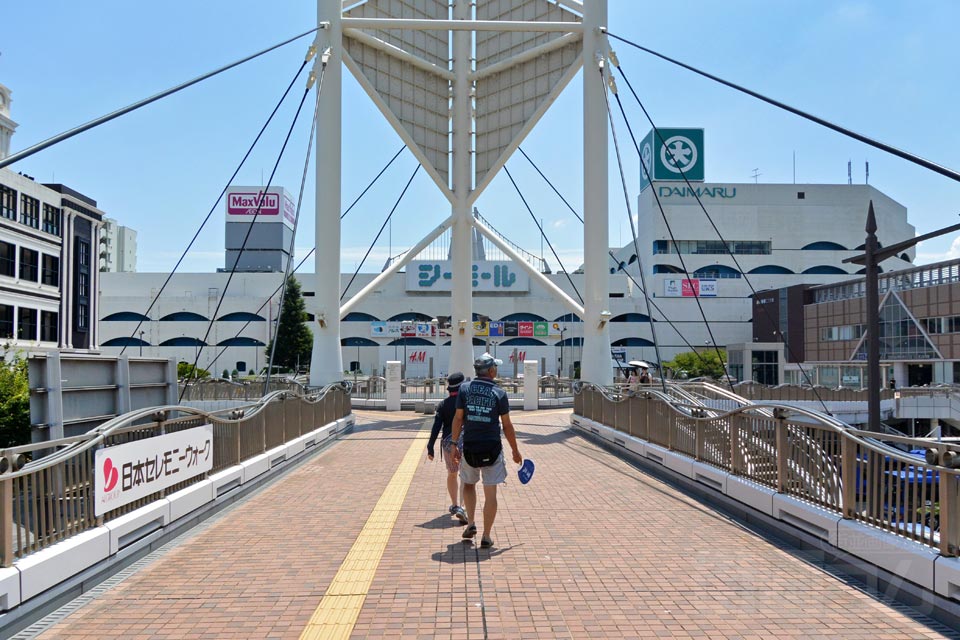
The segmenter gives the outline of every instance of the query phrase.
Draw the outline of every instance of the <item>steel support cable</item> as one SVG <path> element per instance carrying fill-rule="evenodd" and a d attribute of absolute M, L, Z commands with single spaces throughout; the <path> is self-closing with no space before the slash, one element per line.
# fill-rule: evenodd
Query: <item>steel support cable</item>
<path fill-rule="evenodd" d="M 538 228 L 542 237 L 546 242 L 557 262 L 577 296 L 582 304 L 584 304 L 584 299 L 573 282 L 569 273 L 563 264 L 549 239 L 546 235 L 539 221 L 533 212 L 505 164 L 504 171 L 513 185 L 519 196 Z"/>
<path fill-rule="evenodd" d="M 411 184 L 422 165 L 418 164 L 393 206 L 380 228 L 373 241 L 367 250 L 359 265 L 341 294 L 340 299 L 342 301 L 366 260 L 389 222 Z"/>
<path fill-rule="evenodd" d="M 701 353 L 694 348 L 669 318 L 665 312 L 651 299 L 646 296 L 646 288 L 642 286 L 636 280 L 626 269 L 619 265 L 618 270 L 622 271 L 637 287 L 640 292 L 645 295 L 648 305 L 652 305 L 656 310 L 668 324 L 677 334 L 680 339 L 700 360 L 704 364 L 708 363 Z M 525 157 L 532 166 L 536 169 L 538 173 L 561 199 L 582 224 L 583 220 L 579 214 L 560 193 L 552 183 L 527 154 L 523 153 Z M 609 256 L 617 263 L 616 256 L 608 250 Z M 652 315 L 649 315 L 650 321 L 654 321 Z"/>
<path fill-rule="evenodd" d="M 298 78 L 309 61 L 309 57 L 302 64 L 284 92 L 280 99 L 263 125 L 225 185 L 191 240 L 160 288 L 154 296 L 143 316 L 148 317 L 154 306 L 189 252 L 224 196 L 250 155 L 288 95 Z M 136 337 L 145 319 L 141 318 L 131 334 L 130 338 Z M 124 353 L 128 345 L 125 345 L 119 355 Z"/>
<path fill-rule="evenodd" d="M 0 168 L 16 162 L 67 139 L 119 117 L 226 71 L 318 31 L 323 26 L 318 26 L 265 49 L 188 81 L 122 108 L 111 113 L 59 134 L 16 153 L 0 161 Z"/>
<path fill-rule="evenodd" d="M 527 154 L 523 151 L 522 147 L 518 147 L 518 151 L 522 154 L 538 173 L 547 183 L 554 192 L 574 215 L 575 215 L 582 224 L 584 221 L 582 217 L 570 204 L 538 167 Z"/>
<path fill-rule="evenodd" d="M 261 212 L 265 198 L 260 197 L 253 217 L 248 227 L 235 261 L 232 266 L 222 292 L 219 298 L 215 309 L 208 323 L 207 329 L 197 351 L 193 367 L 195 373 L 202 353 L 213 326 L 239 264 L 257 219 Z M 279 165 L 299 117 L 306 99 L 310 91 L 309 86 L 304 92 L 280 150 L 266 185 L 263 190 L 264 195 L 271 186 Z M 181 402 L 186 389 L 186 384 L 180 395 Z"/>
<path fill-rule="evenodd" d="M 711 74 L 652 50 L 629 40 L 611 33 L 604 26 L 599 29 L 608 36 L 652 55 L 755 98 L 849 137 L 918 165 L 956 181 L 960 182 L 960 172 L 930 161 L 911 153 L 873 139 L 840 126 L 821 118 Z"/>
<path fill-rule="evenodd" d="M 362 198 L 397 158 L 406 148 L 406 144 L 400 148 L 400 149 L 374 178 L 341 215 L 340 218 L 342 220 Z"/>
<path fill-rule="evenodd" d="M 314 139 L 319 115 L 320 99 L 326 69 L 330 54 L 330 50 L 328 49 L 321 54 L 321 69 L 317 89 L 315 108 L 308 137 L 308 141 L 301 181 L 286 265 L 282 282 L 277 317 L 276 329 L 273 337 L 263 395 L 268 395 L 277 344 L 279 340 L 280 319 L 283 313 L 286 289 L 291 274 L 292 258 L 294 251 L 303 198 L 309 165 L 312 155 Z M 294 372 L 295 377 L 298 372 Z"/>
<path fill-rule="evenodd" d="M 757 292 L 729 244 L 725 239 L 684 171 L 680 168 L 680 174 L 683 178 L 685 183 L 690 189 L 711 226 L 717 235 L 754 297 L 757 296 Z M 781 333 L 778 330 L 777 334 L 785 348 L 786 352 L 797 364 L 802 376 L 811 387 L 817 399 L 820 403 L 825 413 L 831 414 L 824 401 L 816 390 L 810 377 Z M 652 118 L 619 64 L 614 63 L 661 143 L 665 145 L 665 141 L 654 123 Z M 652 185 L 652 175 L 644 163 L 621 102 L 618 96 L 618 103 L 632 137 L 645 173 Z M 772 318 L 765 306 L 760 307 L 769 323 L 773 325 Z M 678 258 L 681 254 L 671 233 L 671 238 L 677 251 Z M 654 189 L 653 193 L 663 213 L 659 197 Z"/>
<path fill-rule="evenodd" d="M 642 285 L 643 294 L 646 305 L 647 316 L 651 319 L 650 328 L 658 364 L 660 368 L 660 379 L 663 392 L 667 394 L 666 382 L 662 367 L 662 360 L 654 322 L 652 320 L 651 306 L 645 279 L 643 264 L 638 243 L 636 226 L 633 219 L 632 210 L 618 139 L 607 92 L 607 85 L 603 63 L 598 68 L 602 92 L 604 97 L 606 110 L 611 129 L 611 134 L 614 145 L 626 208 L 631 230 L 634 248 L 637 255 L 637 263 Z M 722 366 L 723 358 L 719 357 Z M 616 85 L 611 84 L 611 90 Z"/>
<path fill-rule="evenodd" d="M 722 355 L 700 299 L 699 293 L 694 289 L 694 299 L 702 318 L 709 337 L 721 365 L 726 372 L 726 364 Z M 648 177 L 652 174 L 644 161 L 631 126 L 625 114 L 619 95 L 613 92 L 629 132 L 632 141 L 641 163 L 642 170 Z M 665 226 L 674 246 L 677 246 L 676 239 L 658 194 L 654 188 L 653 194 Z M 687 280 L 691 277 L 681 253 L 677 252 L 677 256 Z M 612 128 L 614 127 L 611 111 L 609 107 L 609 101 L 604 90 L 604 95 L 607 102 L 607 109 Z M 640 253 L 635 232 L 634 235 L 634 245 L 638 260 L 640 266 Z M 724 377 L 733 392 L 732 383 L 729 376 L 725 372 Z M 634 222 L 631 215 L 630 219 L 631 229 L 634 229 Z M 638 270 L 643 273 L 642 267 Z"/>

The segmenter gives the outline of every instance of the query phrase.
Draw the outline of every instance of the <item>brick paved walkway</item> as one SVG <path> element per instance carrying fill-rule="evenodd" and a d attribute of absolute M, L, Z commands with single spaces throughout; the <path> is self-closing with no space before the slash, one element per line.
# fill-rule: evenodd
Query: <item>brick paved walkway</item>
<path fill-rule="evenodd" d="M 526 487 L 518 482 L 512 465 L 510 482 L 501 489 L 494 550 L 481 551 L 460 541 L 461 528 L 447 514 L 442 462 L 419 464 L 351 637 L 464 638 L 940 638 L 951 632 L 906 608 L 891 604 L 760 537 L 568 431 L 569 410 L 532 413 L 514 412 L 523 454 L 537 461 L 536 477 Z M 42 638 L 298 638 L 424 421 L 423 415 L 358 412 L 358 428 L 332 447 L 224 515 L 211 525 L 45 633 Z"/>

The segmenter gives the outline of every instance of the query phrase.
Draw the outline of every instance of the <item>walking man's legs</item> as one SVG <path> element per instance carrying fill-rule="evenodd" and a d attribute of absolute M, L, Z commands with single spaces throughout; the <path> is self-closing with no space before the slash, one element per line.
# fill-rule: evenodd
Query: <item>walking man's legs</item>
<path fill-rule="evenodd" d="M 483 516 L 484 518 L 482 539 L 487 540 L 492 540 L 491 533 L 496 515 L 497 511 L 497 485 L 483 485 L 484 495 Z"/>

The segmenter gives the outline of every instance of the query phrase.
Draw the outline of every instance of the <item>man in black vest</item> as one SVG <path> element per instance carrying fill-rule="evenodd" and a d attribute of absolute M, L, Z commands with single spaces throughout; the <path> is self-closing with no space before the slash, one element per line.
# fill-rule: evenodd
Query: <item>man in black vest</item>
<path fill-rule="evenodd" d="M 460 477 L 463 482 L 463 498 L 467 513 L 468 524 L 462 535 L 463 539 L 472 539 L 476 534 L 475 512 L 477 499 L 476 484 L 482 477 L 484 488 L 484 504 L 483 508 L 484 526 L 480 548 L 493 547 L 492 530 L 497 510 L 497 485 L 506 481 L 506 468 L 503 456 L 500 428 L 502 420 L 503 433 L 511 447 L 513 461 L 518 464 L 522 462 L 513 425 L 509 415 L 509 404 L 506 392 L 499 388 L 494 381 L 497 374 L 497 367 L 503 362 L 484 352 L 474 363 L 476 379 L 461 386 L 457 401 L 457 408 L 452 427 L 452 440 L 456 442 L 463 430 L 463 443 Z"/>

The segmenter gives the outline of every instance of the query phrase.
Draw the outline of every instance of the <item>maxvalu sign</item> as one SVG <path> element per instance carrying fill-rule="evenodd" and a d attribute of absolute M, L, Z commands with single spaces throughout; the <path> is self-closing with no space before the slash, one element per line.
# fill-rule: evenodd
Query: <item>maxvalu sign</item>
<path fill-rule="evenodd" d="M 472 265 L 472 291 L 495 292 L 528 292 L 530 283 L 528 274 L 517 267 L 510 261 L 475 261 Z M 411 261 L 406 268 L 406 291 L 432 291 L 443 292 L 450 291 L 452 287 L 452 269 L 449 261 Z"/>
<path fill-rule="evenodd" d="M 696 128 L 662 128 L 651 130 L 641 141 L 640 191 L 650 186 L 651 179 L 658 181 L 682 181 L 701 182 L 705 180 L 704 161 L 704 130 Z"/>

